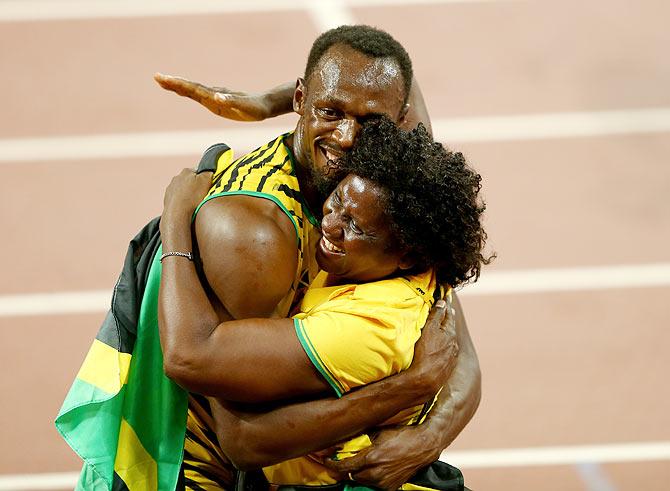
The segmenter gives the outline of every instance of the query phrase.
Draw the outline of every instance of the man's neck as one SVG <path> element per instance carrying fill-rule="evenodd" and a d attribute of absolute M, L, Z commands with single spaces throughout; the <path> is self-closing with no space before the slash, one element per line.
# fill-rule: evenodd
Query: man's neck
<path fill-rule="evenodd" d="M 311 175 L 309 171 L 303 163 L 305 159 L 300 150 L 301 145 L 296 144 L 296 133 L 293 133 L 285 140 L 291 151 L 294 159 L 294 168 L 299 185 L 300 192 L 314 217 L 320 220 L 322 216 L 322 211 L 323 201 Z"/>

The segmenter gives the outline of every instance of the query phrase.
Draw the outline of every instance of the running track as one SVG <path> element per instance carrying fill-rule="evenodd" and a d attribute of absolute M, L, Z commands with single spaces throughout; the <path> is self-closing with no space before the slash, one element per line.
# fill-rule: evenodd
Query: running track
<path fill-rule="evenodd" d="M 129 239 L 146 220 L 160 212 L 164 187 L 180 168 L 193 165 L 207 144 L 225 140 L 242 151 L 293 124 L 293 116 L 261 125 L 231 124 L 156 87 L 151 76 L 155 70 L 254 91 L 299 76 L 312 38 L 333 24 L 362 21 L 388 29 L 408 48 L 431 111 L 438 138 L 465 152 L 484 177 L 490 245 L 500 256 L 478 283 L 461 294 L 484 374 L 483 400 L 475 418 L 443 457 L 464 468 L 467 483 L 475 490 L 658 491 L 670 489 L 670 356 L 670 308 L 670 64 L 668 60 L 670 5 L 664 1 L 427 1 L 416 3 L 388 0 L 282 2 L 270 0 L 224 1 L 1 0 L 0 4 L 0 108 L 0 220 L 3 272 L 0 276 L 0 422 L 0 489 L 71 489 L 79 461 L 57 435 L 51 423 L 101 321 Z"/>

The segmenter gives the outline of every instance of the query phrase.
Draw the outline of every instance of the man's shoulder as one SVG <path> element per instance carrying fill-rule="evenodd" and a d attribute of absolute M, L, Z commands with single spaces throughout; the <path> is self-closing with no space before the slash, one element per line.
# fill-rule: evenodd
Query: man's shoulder
<path fill-rule="evenodd" d="M 295 176 L 292 153 L 286 141 L 287 134 L 283 134 L 237 159 L 233 159 L 233 154 L 232 150 L 221 155 L 217 163 L 217 169 L 213 177 L 213 182 L 207 197 L 211 197 L 224 193 L 260 193 L 273 194 L 283 184 L 298 191 L 298 182 Z"/>
<path fill-rule="evenodd" d="M 281 241 L 294 248 L 296 237 L 294 225 L 288 216 L 270 200 L 242 194 L 230 194 L 204 203 L 196 217 L 196 229 L 199 242 L 202 240 L 231 241 L 238 243 L 251 240 L 264 242 L 273 241 Z"/>

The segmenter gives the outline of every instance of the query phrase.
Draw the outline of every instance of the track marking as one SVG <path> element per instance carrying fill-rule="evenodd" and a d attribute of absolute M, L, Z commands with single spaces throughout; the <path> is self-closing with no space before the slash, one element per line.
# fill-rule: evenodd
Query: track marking
<path fill-rule="evenodd" d="M 670 286 L 670 263 L 653 263 L 652 264 L 585 267 L 518 270 L 485 272 L 477 283 L 465 287 L 458 295 L 490 295 L 571 291 L 642 288 L 653 287 Z"/>
<path fill-rule="evenodd" d="M 350 25 L 356 23 L 352 12 L 348 7 L 347 3 L 340 0 L 319 0 L 308 2 L 306 6 L 309 13 L 320 32 L 324 32 L 330 29 L 338 27 L 342 25 Z"/>
<path fill-rule="evenodd" d="M 544 447 L 458 451 L 444 451 L 439 459 L 463 469 L 476 468 L 548 466 L 559 465 L 567 465 L 587 463 L 635 462 L 660 461 L 670 460 L 670 440 L 661 442 L 568 446 Z"/>
<path fill-rule="evenodd" d="M 581 463 L 576 466 L 577 472 L 584 483 L 585 483 L 587 491 L 616 491 L 616 489 L 604 471 L 601 465 L 596 463 Z"/>
<path fill-rule="evenodd" d="M 444 451 L 439 459 L 463 469 L 547 466 L 593 463 L 662 461 L 670 460 L 670 441 L 617 444 L 521 448 L 481 450 Z M 62 472 L 64 473 L 0 475 L 0 491 L 72 489 L 77 481 L 79 472 Z"/>
<path fill-rule="evenodd" d="M 103 134 L 34 138 L 0 139 L 0 162 L 12 162 L 68 160 L 169 156 L 197 156 L 213 142 L 225 140 L 229 145 L 240 150 L 254 148 L 260 142 L 270 139 L 287 130 L 288 124 L 282 127 L 265 125 L 243 126 L 213 130 L 204 130 Z M 455 142 L 506 141 L 665 132 L 670 132 L 670 108 L 663 107 L 652 109 L 635 109 L 615 111 L 576 112 L 436 119 L 432 123 L 436 140 L 451 143 Z"/>
<path fill-rule="evenodd" d="M 438 119 L 431 124 L 437 140 L 448 142 L 525 140 L 627 134 L 665 132 L 670 131 L 670 107 L 604 111 L 551 113 L 462 118 L 456 119 Z"/>
<path fill-rule="evenodd" d="M 69 314 L 100 313 L 110 309 L 112 290 L 91 290 L 89 291 L 79 291 L 55 293 L 45 293 L 10 295 L 0 296 L 0 317 L 15 316 L 29 316 Z"/>
<path fill-rule="evenodd" d="M 477 283 L 466 287 L 458 294 L 463 296 L 520 294 L 563 291 L 563 292 L 625 288 L 670 287 L 670 263 L 658 263 L 655 264 L 576 268 L 494 271 L 485 273 Z M 111 301 L 111 290 L 90 290 L 85 291 L 8 295 L 0 295 L 0 317 L 32 316 L 47 315 L 96 313 L 108 311 Z"/>
<path fill-rule="evenodd" d="M 6 475 L 0 475 L 0 491 L 46 490 L 51 490 L 72 489 L 76 486 L 79 476 L 79 472 L 60 472 L 58 473 L 22 474 Z"/>
<path fill-rule="evenodd" d="M 153 17 L 165 17 L 183 15 L 224 14 L 233 13 L 310 10 L 313 4 L 324 0 L 294 0 L 290 2 L 274 0 L 126 0 L 3 0 L 0 4 L 0 21 L 40 21 L 82 19 Z M 389 5 L 412 5 L 478 3 L 508 3 L 515 0 L 339 0 L 338 3 L 344 7 L 377 7 Z"/>

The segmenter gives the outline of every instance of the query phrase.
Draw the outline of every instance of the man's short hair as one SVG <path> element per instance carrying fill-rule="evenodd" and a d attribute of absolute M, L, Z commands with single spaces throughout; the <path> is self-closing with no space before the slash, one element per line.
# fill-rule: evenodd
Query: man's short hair
<path fill-rule="evenodd" d="M 405 95 L 404 102 L 407 102 L 413 78 L 412 64 L 408 54 L 401 44 L 385 31 L 366 25 L 344 25 L 325 32 L 315 40 L 309 54 L 305 71 L 305 80 L 308 80 L 318 62 L 329 48 L 335 45 L 342 44 L 362 53 L 371 58 L 382 58 L 389 57 L 396 61 L 400 68 L 404 84 Z"/>

